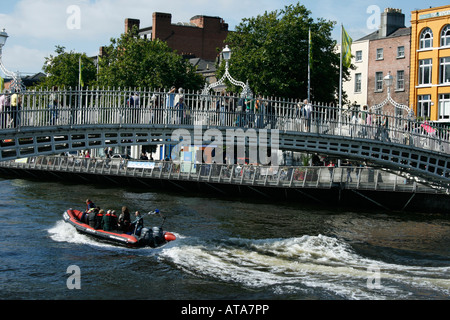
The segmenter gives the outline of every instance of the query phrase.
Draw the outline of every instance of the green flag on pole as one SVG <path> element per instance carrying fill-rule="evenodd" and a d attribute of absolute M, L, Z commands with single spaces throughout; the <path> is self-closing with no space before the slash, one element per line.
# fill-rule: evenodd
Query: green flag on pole
<path fill-rule="evenodd" d="M 348 68 L 351 66 L 351 57 L 352 59 L 351 46 L 353 41 L 344 28 L 343 26 L 342 28 L 342 48 L 343 66 L 344 66 Z"/>
<path fill-rule="evenodd" d="M 311 29 L 309 29 L 309 34 L 308 53 L 308 91 L 307 93 L 309 103 L 311 99 L 311 71 L 313 67 L 312 47 L 312 40 Z"/>
<path fill-rule="evenodd" d="M 309 66 L 312 70 L 313 68 L 313 63 L 312 46 L 312 38 L 311 29 L 309 29 Z"/>
<path fill-rule="evenodd" d="M 4 80 L 1 76 L 0 78 L 0 92 L 1 94 L 4 90 Z"/>
<path fill-rule="evenodd" d="M 81 56 L 80 54 L 79 61 L 79 82 L 80 88 L 83 88 L 84 87 L 84 83 L 82 73 L 83 66 L 82 63 Z"/>

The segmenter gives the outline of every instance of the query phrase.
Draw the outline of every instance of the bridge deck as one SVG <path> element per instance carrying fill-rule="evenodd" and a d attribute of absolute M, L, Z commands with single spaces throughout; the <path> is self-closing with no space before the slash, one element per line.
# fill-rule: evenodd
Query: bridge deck
<path fill-rule="evenodd" d="M 265 187 L 301 189 L 330 189 L 337 186 L 342 189 L 437 194 L 447 194 L 448 190 L 440 188 L 433 188 L 422 183 L 413 177 L 406 177 L 379 169 L 363 167 L 304 167 L 282 166 L 277 167 L 245 165 L 221 165 L 163 162 L 141 161 L 113 159 L 100 159 L 54 156 L 40 156 L 17 161 L 0 162 L 0 168 L 11 169 L 34 170 L 53 172 L 79 173 L 103 176 L 136 178 L 173 181 L 186 181 L 206 183 L 239 185 Z"/>

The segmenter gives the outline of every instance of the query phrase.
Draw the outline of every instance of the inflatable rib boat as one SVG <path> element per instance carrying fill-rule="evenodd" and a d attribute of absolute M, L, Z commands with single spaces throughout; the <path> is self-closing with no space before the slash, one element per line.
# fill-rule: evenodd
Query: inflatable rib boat
<path fill-rule="evenodd" d="M 150 247 L 154 248 L 159 247 L 171 241 L 176 240 L 176 237 L 172 233 L 163 231 L 162 227 L 155 227 L 151 229 L 147 228 L 142 228 L 138 234 L 134 233 L 130 234 L 124 233 L 117 231 L 109 232 L 101 229 L 97 230 L 85 223 L 81 221 L 84 212 L 76 210 L 70 209 L 63 214 L 64 221 L 75 227 L 78 232 L 95 238 L 99 240 L 128 247 Z"/>

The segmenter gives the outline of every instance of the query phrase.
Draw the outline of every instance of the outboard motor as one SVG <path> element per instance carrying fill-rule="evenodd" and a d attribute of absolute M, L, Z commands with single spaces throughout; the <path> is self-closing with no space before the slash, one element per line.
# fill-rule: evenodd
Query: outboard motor
<path fill-rule="evenodd" d="M 152 230 L 151 230 L 147 228 L 143 228 L 141 231 L 141 235 L 139 239 L 139 240 L 142 244 L 147 245 L 153 247 L 155 247 Z"/>
<path fill-rule="evenodd" d="M 158 246 L 166 242 L 164 238 L 163 229 L 159 227 L 154 227 L 152 230 L 153 234 L 153 238 L 156 246 Z"/>
<path fill-rule="evenodd" d="M 149 246 L 153 248 L 160 246 L 168 242 L 176 240 L 176 236 L 172 233 L 163 231 L 163 226 L 166 219 L 167 218 L 163 217 L 163 224 L 159 227 L 153 227 L 152 229 L 146 228 L 142 228 L 140 235 L 139 241 L 142 245 Z M 159 211 L 157 208 L 154 212 L 148 214 L 153 214 L 158 213 L 159 215 Z"/>

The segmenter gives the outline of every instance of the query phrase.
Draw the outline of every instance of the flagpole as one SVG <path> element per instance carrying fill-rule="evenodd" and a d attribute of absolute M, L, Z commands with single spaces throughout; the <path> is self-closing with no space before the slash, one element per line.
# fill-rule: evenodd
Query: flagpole
<path fill-rule="evenodd" d="M 340 60 L 340 66 L 339 95 L 339 135 L 341 135 L 342 131 L 342 91 L 343 71 L 343 24 L 341 24 L 341 41 Z"/>
<path fill-rule="evenodd" d="M 81 90 L 81 56 L 80 54 L 79 61 L 79 82 L 78 80 L 79 84 L 79 90 Z"/>
<path fill-rule="evenodd" d="M 80 54 L 79 61 L 79 98 L 78 96 L 79 102 L 79 106 L 78 104 L 79 110 L 81 110 L 82 104 L 82 97 L 81 92 L 82 88 L 81 87 L 81 56 Z"/>
<path fill-rule="evenodd" d="M 309 27 L 309 33 L 308 58 L 308 96 L 308 102 L 311 103 L 311 39 L 311 30 Z"/>

